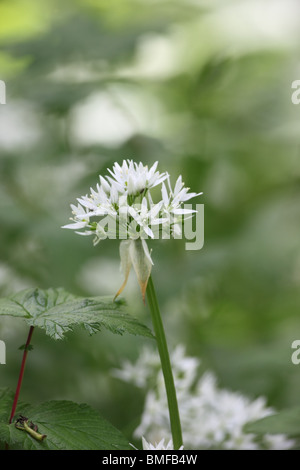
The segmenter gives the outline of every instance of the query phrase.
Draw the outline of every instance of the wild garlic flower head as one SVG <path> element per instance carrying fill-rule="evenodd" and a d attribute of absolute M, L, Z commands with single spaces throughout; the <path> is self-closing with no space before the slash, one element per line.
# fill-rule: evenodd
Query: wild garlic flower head
<path fill-rule="evenodd" d="M 183 208 L 183 203 L 192 198 L 202 193 L 189 193 L 179 175 L 173 191 L 171 187 L 169 173 L 156 171 L 158 161 L 149 169 L 141 163 L 136 163 L 131 160 L 124 160 L 121 166 L 115 162 L 112 170 L 108 169 L 109 175 L 105 176 L 99 176 L 99 181 L 96 185 L 96 189 L 90 188 L 90 194 L 77 199 L 77 206 L 72 204 L 72 223 L 62 227 L 75 230 L 86 229 L 82 232 L 75 232 L 84 235 L 94 235 L 94 245 L 105 238 L 130 239 L 140 239 L 154 238 L 160 234 L 162 226 L 171 229 L 182 220 L 182 216 L 189 215 L 197 211 Z M 161 185 L 161 200 L 154 203 L 150 189 Z M 164 182 L 166 179 L 168 184 L 168 191 Z"/>
<path fill-rule="evenodd" d="M 108 175 L 100 177 L 95 189 L 90 188 L 90 194 L 77 198 L 77 205 L 71 204 L 72 215 L 71 222 L 61 228 L 74 229 L 78 235 L 94 235 L 94 245 L 107 238 L 121 240 L 120 248 L 121 266 L 125 276 L 125 280 L 117 295 L 121 293 L 126 284 L 131 266 L 133 266 L 137 275 L 144 299 L 147 284 L 153 263 L 145 240 L 162 237 L 179 236 L 181 232 L 181 226 L 185 219 L 192 216 L 197 210 L 182 207 L 186 201 L 203 193 L 189 193 L 189 188 L 185 187 L 180 175 L 177 180 L 173 190 L 171 187 L 169 174 L 165 172 L 161 173 L 157 170 L 158 162 L 154 163 L 150 169 L 145 165 L 128 160 L 124 160 L 122 164 L 114 163 L 112 170 L 108 169 Z M 151 190 L 160 186 L 161 192 L 161 200 L 154 202 L 152 197 Z"/>
<path fill-rule="evenodd" d="M 267 434 L 260 436 L 259 441 L 256 435 L 245 433 L 244 428 L 246 423 L 274 414 L 274 410 L 266 405 L 266 401 L 262 396 L 252 400 L 241 393 L 219 388 L 215 374 L 209 371 L 201 375 L 199 371 L 200 359 L 187 356 L 183 346 L 178 345 L 171 354 L 171 360 L 181 419 L 184 447 L 192 450 L 211 449 L 255 450 L 263 449 L 274 450 L 291 449 L 296 442 L 282 434 L 274 435 Z M 161 439 L 171 440 L 167 401 L 162 373 L 159 366 L 159 356 L 153 351 L 145 348 L 135 364 L 124 362 L 121 369 L 111 371 L 113 375 L 125 381 L 147 390 L 144 409 L 139 426 L 135 429 L 135 436 L 139 438 L 146 436 L 149 441 L 161 443 Z"/>

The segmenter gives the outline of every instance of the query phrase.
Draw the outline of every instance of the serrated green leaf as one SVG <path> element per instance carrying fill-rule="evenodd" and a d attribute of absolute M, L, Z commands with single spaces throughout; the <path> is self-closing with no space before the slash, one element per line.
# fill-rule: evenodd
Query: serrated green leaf
<path fill-rule="evenodd" d="M 245 432 L 249 433 L 260 434 L 286 434 L 290 436 L 300 436 L 300 407 L 296 407 L 290 409 L 284 410 L 276 414 L 268 416 L 259 420 L 251 422 L 246 424 L 244 428 Z"/>
<path fill-rule="evenodd" d="M 11 391 L 7 388 L 1 388 L 0 391 L 0 421 L 1 421 L 5 420 L 6 416 L 8 419 L 9 415 L 8 408 L 13 399 L 13 392 Z"/>
<path fill-rule="evenodd" d="M 2 447 L 7 443 L 10 449 L 15 450 L 19 449 L 32 450 L 132 450 L 128 442 L 121 432 L 119 431 L 107 421 L 96 411 L 86 404 L 79 404 L 69 401 L 51 401 L 35 406 L 25 405 L 19 404 L 16 418 L 20 413 L 38 426 L 38 432 L 48 436 L 41 442 L 32 437 L 25 431 L 16 428 L 14 423 L 8 424 L 8 418 L 13 398 L 13 394 L 8 389 L 0 390 L 0 440 Z"/>
<path fill-rule="evenodd" d="M 87 329 L 90 334 L 100 331 L 102 327 L 106 328 L 113 333 L 120 334 L 127 333 L 149 337 L 153 337 L 151 331 L 137 320 L 125 312 L 121 302 L 115 302 L 106 297 L 83 298 L 74 296 L 60 288 L 56 289 L 49 289 L 45 290 L 36 288 L 31 288 L 20 292 L 8 298 L 4 298 L 0 299 L 0 315 L 7 315 L 17 317 L 21 317 L 31 326 L 38 327 L 45 330 L 46 334 L 55 339 L 62 339 L 67 332 L 72 330 L 77 326 L 81 326 Z"/>

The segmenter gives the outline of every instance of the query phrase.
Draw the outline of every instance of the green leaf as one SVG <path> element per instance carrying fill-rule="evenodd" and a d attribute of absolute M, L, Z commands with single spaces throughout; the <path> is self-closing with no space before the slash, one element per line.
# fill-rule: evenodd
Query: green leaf
<path fill-rule="evenodd" d="M 13 402 L 14 396 L 13 392 L 6 388 L 2 388 L 4 389 L 0 389 L 0 443 L 3 445 L 0 445 L 0 449 L 4 449 L 4 445 L 10 438 L 10 430 L 8 426 L 3 426 L 3 422 L 7 424 L 9 421 L 10 411 Z"/>
<path fill-rule="evenodd" d="M 32 437 L 25 431 L 16 428 L 14 423 L 8 424 L 8 418 L 13 398 L 13 393 L 6 389 L 0 390 L 0 442 L 3 449 L 6 442 L 11 450 L 19 449 L 32 450 L 132 450 L 128 442 L 125 437 L 96 411 L 86 404 L 79 404 L 69 401 L 51 401 L 35 406 L 20 404 L 16 415 L 21 414 L 38 426 L 38 432 L 47 436 L 43 441 L 39 441 Z"/>
<path fill-rule="evenodd" d="M 30 288 L 22 291 L 10 297 L 0 299 L 0 315 L 6 315 L 23 318 L 31 326 L 38 327 L 44 330 L 52 339 L 62 339 L 67 332 L 72 330 L 77 326 L 81 326 L 88 330 L 90 334 L 100 331 L 102 327 L 106 328 L 113 333 L 120 334 L 127 333 L 149 337 L 153 337 L 151 331 L 137 320 L 125 312 L 121 302 L 113 302 L 110 298 L 104 297 L 84 298 L 75 296 L 67 292 L 60 288 L 43 290 L 38 288 Z"/>
<path fill-rule="evenodd" d="M 292 436 L 300 436 L 300 407 L 296 407 L 290 409 L 284 410 L 276 414 L 268 416 L 259 420 L 251 422 L 246 424 L 244 428 L 245 432 L 249 433 L 260 434 L 286 434 Z"/>
<path fill-rule="evenodd" d="M 26 346 L 26 344 L 21 345 L 18 349 L 21 350 L 25 350 L 30 351 L 34 349 L 34 346 L 30 344 Z"/>

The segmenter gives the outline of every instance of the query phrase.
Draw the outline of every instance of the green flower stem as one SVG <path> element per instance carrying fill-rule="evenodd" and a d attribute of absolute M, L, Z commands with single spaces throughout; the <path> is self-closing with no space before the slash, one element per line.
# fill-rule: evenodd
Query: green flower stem
<path fill-rule="evenodd" d="M 177 400 L 175 386 L 168 349 L 163 325 L 157 299 L 151 275 L 150 275 L 147 286 L 147 297 L 151 314 L 153 326 L 157 342 L 165 384 L 168 402 L 171 429 L 174 449 L 179 449 L 182 445 L 182 433 Z"/>

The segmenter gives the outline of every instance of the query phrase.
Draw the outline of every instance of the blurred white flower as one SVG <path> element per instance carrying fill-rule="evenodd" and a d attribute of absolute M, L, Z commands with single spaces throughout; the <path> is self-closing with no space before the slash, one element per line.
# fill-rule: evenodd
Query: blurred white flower
<path fill-rule="evenodd" d="M 259 419 L 274 413 L 274 410 L 266 406 L 266 401 L 262 397 L 252 400 L 242 394 L 219 388 L 215 376 L 210 372 L 205 372 L 199 379 L 198 372 L 200 361 L 196 358 L 186 356 L 183 346 L 177 346 L 171 356 L 172 366 L 177 393 L 182 427 L 184 445 L 186 449 L 221 449 L 248 450 L 265 449 L 274 450 L 289 449 L 294 445 L 294 441 L 287 438 L 283 435 L 265 435 L 258 441 L 256 435 L 243 432 L 244 425 L 251 421 Z M 124 362 L 121 369 L 113 371 L 114 376 L 148 390 L 140 425 L 135 431 L 135 436 L 141 438 L 146 435 L 150 442 L 159 442 L 163 439 L 171 439 L 167 400 L 161 371 L 159 365 L 159 357 L 152 351 L 144 349 L 135 364 Z"/>
<path fill-rule="evenodd" d="M 121 368 L 112 370 L 112 375 L 122 380 L 133 384 L 138 387 L 142 388 L 146 388 L 149 386 L 151 378 L 160 370 L 160 361 L 158 355 L 152 350 L 148 348 L 144 347 L 141 352 L 135 364 L 126 359 L 122 361 Z"/>
<path fill-rule="evenodd" d="M 160 439 L 162 440 L 158 443 L 155 443 L 154 445 L 146 441 L 146 440 L 143 436 L 142 439 L 143 450 L 174 450 L 172 440 L 168 440 L 170 441 L 165 444 L 165 439 Z M 179 449 L 179 450 L 183 450 L 183 446 L 182 445 Z"/>

